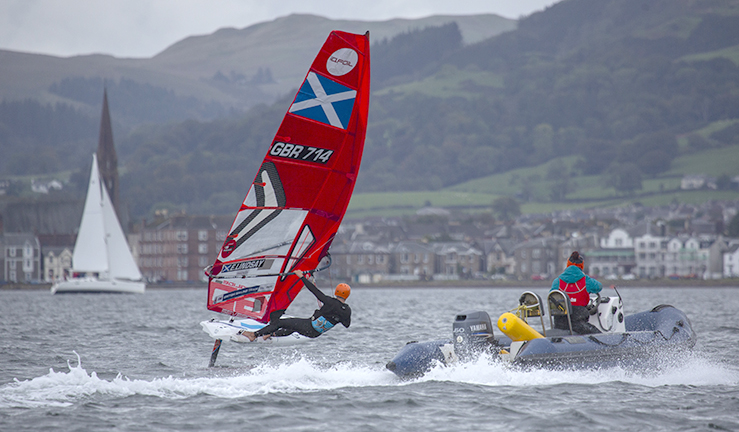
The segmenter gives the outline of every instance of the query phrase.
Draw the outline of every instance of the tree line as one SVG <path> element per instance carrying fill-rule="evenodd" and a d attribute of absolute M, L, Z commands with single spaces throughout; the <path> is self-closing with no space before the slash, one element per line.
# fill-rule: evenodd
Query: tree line
<path fill-rule="evenodd" d="M 686 56 L 739 44 L 739 17 L 721 13 L 721 9 L 684 0 L 606 0 L 602 1 L 570 0 L 521 20 L 518 29 L 470 46 L 462 46 L 460 31 L 454 24 L 411 31 L 372 45 L 373 89 L 364 158 L 356 188 L 358 192 L 383 191 L 433 190 L 516 168 L 535 166 L 559 156 L 577 156 L 575 166 L 553 165 L 541 177 L 552 181 L 550 200 L 563 200 L 571 190 L 569 179 L 580 175 L 601 175 L 608 186 L 627 194 L 641 188 L 641 181 L 665 173 L 679 154 L 739 144 L 739 121 L 708 135 L 693 132 L 717 121 L 739 119 L 739 66 L 720 55 L 697 59 Z M 273 104 L 259 106 L 244 114 L 211 121 L 193 120 L 143 126 L 115 137 L 121 163 L 125 166 L 121 185 L 136 217 L 150 213 L 155 207 L 169 206 L 195 212 L 233 211 L 233 204 L 242 198 L 292 98 L 291 94 Z M 451 97 L 438 96 L 432 91 L 393 91 L 409 84 L 444 85 L 444 76 L 470 72 L 500 77 L 501 87 L 464 83 L 475 91 Z M 55 89 L 87 85 L 85 81 L 71 81 Z M 688 146 L 678 147 L 677 136 L 685 136 Z M 169 105 L 184 103 L 161 95 Z M 9 142 L 17 143 L 20 132 L 13 132 Z M 111 90 L 111 111 L 115 122 L 116 113 Z M 36 109 L 35 122 L 47 115 Z M 737 6 L 737 0 L 725 2 Z"/>

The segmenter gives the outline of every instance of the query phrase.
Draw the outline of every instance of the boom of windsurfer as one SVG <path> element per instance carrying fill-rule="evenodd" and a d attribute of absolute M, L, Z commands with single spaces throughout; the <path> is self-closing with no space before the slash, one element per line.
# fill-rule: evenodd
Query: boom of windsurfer
<path fill-rule="evenodd" d="M 295 273 L 309 290 L 314 294 L 322 306 L 314 312 L 310 318 L 285 318 L 271 319 L 270 324 L 255 332 L 244 331 L 243 333 L 250 341 L 254 341 L 257 337 L 262 336 L 265 340 L 272 336 L 285 336 L 295 332 L 310 338 L 316 338 L 339 323 L 349 328 L 351 319 L 351 308 L 345 302 L 351 291 L 349 285 L 342 283 L 338 284 L 335 290 L 335 299 L 324 294 L 309 280 L 305 277 L 302 271 L 296 269 Z"/>

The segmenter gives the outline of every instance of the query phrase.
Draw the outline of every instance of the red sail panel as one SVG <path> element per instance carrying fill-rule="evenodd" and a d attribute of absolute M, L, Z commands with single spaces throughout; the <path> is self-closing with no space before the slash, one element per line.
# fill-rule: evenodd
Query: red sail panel
<path fill-rule="evenodd" d="M 370 91 L 369 33 L 362 36 L 333 30 L 316 57 L 291 105 L 237 214 L 222 248 L 210 271 L 207 306 L 209 310 L 267 322 L 272 311 L 286 309 L 302 288 L 300 280 L 293 275 L 280 275 L 297 269 L 305 271 L 315 269 L 326 254 L 348 206 L 360 165 L 366 131 Z"/>

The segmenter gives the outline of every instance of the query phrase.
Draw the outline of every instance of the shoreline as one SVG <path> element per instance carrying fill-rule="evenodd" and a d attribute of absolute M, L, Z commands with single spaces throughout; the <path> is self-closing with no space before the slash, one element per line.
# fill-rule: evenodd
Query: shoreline
<path fill-rule="evenodd" d="M 550 284 L 546 281 L 520 281 L 498 280 L 460 280 L 458 281 L 439 281 L 395 282 L 389 281 L 378 284 L 351 283 L 352 287 L 369 289 L 376 288 L 446 288 L 450 289 L 459 288 L 549 288 Z M 739 278 L 729 279 L 703 280 L 699 279 L 685 279 L 679 280 L 665 279 L 601 281 L 605 289 L 614 284 L 617 287 L 654 288 L 709 288 L 713 287 L 734 288 L 739 288 Z M 10 284 L 0 284 L 0 291 L 50 291 L 52 283 L 38 283 L 34 284 L 12 283 Z M 147 284 L 146 289 L 158 290 L 175 289 L 207 289 L 207 283 L 184 283 Z M 338 282 L 328 280 L 319 282 L 328 285 Z"/>

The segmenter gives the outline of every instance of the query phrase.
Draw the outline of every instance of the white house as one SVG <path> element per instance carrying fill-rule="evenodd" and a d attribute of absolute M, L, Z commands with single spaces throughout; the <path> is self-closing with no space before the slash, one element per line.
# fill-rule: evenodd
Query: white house
<path fill-rule="evenodd" d="M 726 278 L 739 277 L 739 245 L 732 245 L 723 255 L 723 276 Z"/>
<path fill-rule="evenodd" d="M 666 238 L 653 235 L 648 232 L 642 236 L 638 237 L 634 239 L 634 247 L 637 270 L 637 275 L 641 278 L 660 278 L 665 276 L 664 259 L 662 244 L 667 242 Z"/>
<path fill-rule="evenodd" d="M 699 239 L 692 237 L 675 237 L 667 241 L 663 264 L 666 276 L 681 277 L 693 277 L 698 276 L 703 277 L 708 268 L 709 260 L 709 249 L 701 249 Z"/>
<path fill-rule="evenodd" d="M 624 229 L 620 228 L 616 228 L 611 231 L 607 236 L 600 239 L 600 247 L 605 249 L 628 248 L 630 249 L 634 247 L 633 239 L 629 233 Z"/>
<path fill-rule="evenodd" d="M 28 233 L 6 233 L 2 238 L 4 261 L 3 277 L 5 281 L 12 282 L 39 282 L 42 278 L 41 272 L 40 245 L 38 239 L 35 235 Z"/>
<path fill-rule="evenodd" d="M 73 251 L 67 247 L 56 247 L 50 248 L 46 247 L 44 251 L 44 255 L 43 259 L 44 265 L 44 273 L 43 277 L 46 282 L 53 282 L 64 279 L 72 275 L 72 261 Z"/>
<path fill-rule="evenodd" d="M 701 189 L 705 187 L 711 189 L 717 189 L 716 181 L 716 177 L 712 177 L 702 174 L 696 174 L 694 175 L 685 175 L 681 181 L 681 189 L 686 190 L 690 190 Z"/>

